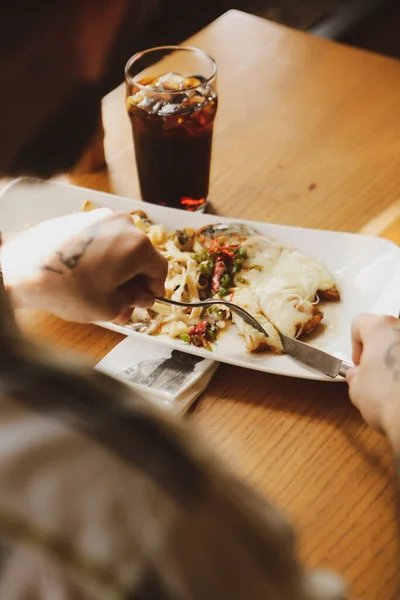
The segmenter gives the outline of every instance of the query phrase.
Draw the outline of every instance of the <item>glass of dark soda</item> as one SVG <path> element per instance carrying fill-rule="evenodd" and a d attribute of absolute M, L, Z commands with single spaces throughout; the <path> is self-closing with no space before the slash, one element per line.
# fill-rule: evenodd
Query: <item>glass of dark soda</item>
<path fill-rule="evenodd" d="M 126 83 L 126 104 L 132 127 L 136 161 L 142 198 L 146 202 L 192 211 L 204 210 L 208 198 L 214 117 L 217 110 L 217 67 L 215 61 L 205 52 L 196 48 L 173 46 L 165 46 L 147 50 L 134 55 L 128 62 L 125 69 Z"/>

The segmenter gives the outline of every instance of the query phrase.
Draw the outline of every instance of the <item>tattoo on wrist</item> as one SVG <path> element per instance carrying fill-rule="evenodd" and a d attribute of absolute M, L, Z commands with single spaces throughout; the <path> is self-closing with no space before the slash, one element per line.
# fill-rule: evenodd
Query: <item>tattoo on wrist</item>
<path fill-rule="evenodd" d="M 43 263 L 41 267 L 43 269 L 57 274 L 62 275 L 63 273 L 63 271 L 55 268 L 51 266 L 44 263 Z"/>
<path fill-rule="evenodd" d="M 66 271 L 61 267 L 65 266 L 67 270 L 72 270 L 76 268 L 88 248 L 98 235 L 99 231 L 99 226 L 97 222 L 88 229 L 87 234 L 84 238 L 72 243 L 71 248 L 67 248 L 66 250 L 56 253 L 56 259 L 55 264 L 42 263 L 41 268 L 43 269 L 62 276 Z"/>
<path fill-rule="evenodd" d="M 400 382 L 400 340 L 399 340 L 392 343 L 387 349 L 384 356 L 384 361 L 386 368 L 393 373 L 393 377 L 396 382 Z M 397 331 L 397 325 L 396 328 Z"/>

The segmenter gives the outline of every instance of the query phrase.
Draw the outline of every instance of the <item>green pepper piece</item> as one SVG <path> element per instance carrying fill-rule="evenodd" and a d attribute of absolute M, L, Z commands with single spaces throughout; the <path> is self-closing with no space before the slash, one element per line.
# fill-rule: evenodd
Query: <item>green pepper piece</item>
<path fill-rule="evenodd" d="M 206 338 L 210 341 L 216 341 L 216 333 L 210 329 L 209 329 L 206 334 Z"/>
<path fill-rule="evenodd" d="M 227 288 L 221 287 L 218 293 L 220 297 L 223 297 L 229 294 L 229 290 L 225 289 Z"/>
<path fill-rule="evenodd" d="M 201 262 L 199 266 L 200 268 L 200 272 L 203 274 L 208 276 L 211 275 L 211 268 L 206 263 L 202 262 Z"/>
<path fill-rule="evenodd" d="M 230 282 L 230 278 L 228 274 L 226 273 L 222 276 L 221 281 L 221 287 L 226 288 L 229 286 Z"/>
<path fill-rule="evenodd" d="M 241 271 L 242 267 L 242 261 L 240 260 L 235 260 L 233 264 L 231 272 L 233 273 L 231 274 L 235 274 Z"/>
<path fill-rule="evenodd" d="M 196 346 L 200 346 L 202 345 L 201 338 L 197 335 L 193 335 L 191 339 L 192 344 Z"/>

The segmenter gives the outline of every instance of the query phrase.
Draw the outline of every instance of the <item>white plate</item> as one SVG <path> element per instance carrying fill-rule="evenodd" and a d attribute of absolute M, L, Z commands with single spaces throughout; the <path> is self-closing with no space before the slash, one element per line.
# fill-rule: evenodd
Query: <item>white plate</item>
<path fill-rule="evenodd" d="M 347 233 L 289 227 L 257 222 L 248 222 L 259 231 L 324 262 L 337 278 L 342 297 L 340 303 L 326 303 L 324 307 L 326 331 L 308 339 L 311 344 L 343 359 L 349 360 L 351 353 L 350 328 L 353 319 L 358 313 L 366 312 L 398 316 L 400 311 L 400 250 L 392 243 L 383 239 Z M 16 233 L 28 225 L 80 210 L 87 199 L 99 206 L 106 206 L 116 210 L 145 210 L 153 220 L 161 223 L 171 230 L 184 227 L 198 227 L 215 222 L 227 222 L 233 219 L 210 215 L 195 214 L 152 205 L 112 195 L 74 186 L 20 179 L 9 185 L 1 194 L 0 211 L 0 227 L 4 234 Z M 211 357 L 210 353 L 166 337 L 156 336 L 153 340 L 197 355 L 242 367 L 288 376 L 320 380 L 327 379 L 286 356 L 276 356 L 266 353 L 255 355 L 246 353 L 242 340 L 233 327 L 216 344 Z M 105 327 L 136 338 L 143 335 L 126 328 L 109 323 L 100 323 Z"/>

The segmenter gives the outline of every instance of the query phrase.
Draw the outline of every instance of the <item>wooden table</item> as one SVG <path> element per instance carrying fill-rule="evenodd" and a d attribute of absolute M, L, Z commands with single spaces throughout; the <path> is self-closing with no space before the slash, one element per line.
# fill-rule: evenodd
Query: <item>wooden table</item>
<path fill-rule="evenodd" d="M 352 231 L 383 232 L 400 243 L 400 64 L 396 61 L 352 49 L 279 26 L 233 10 L 195 36 L 190 42 L 209 51 L 219 63 L 220 108 L 216 126 L 212 181 L 213 208 L 220 214 L 303 226 Z M 390 452 L 386 441 L 365 427 L 356 410 L 349 404 L 346 386 L 296 380 L 221 366 L 209 389 L 196 406 L 190 419 L 236 472 L 279 505 L 294 524 L 299 534 L 301 555 L 309 566 L 326 566 L 338 571 L 350 582 L 353 595 L 368 600 L 397 598 L 398 569 L 395 518 L 395 493 Z M 108 173 L 71 176 L 72 182 L 133 197 L 139 196 L 129 124 L 124 111 L 124 90 L 122 85 L 103 101 Z M 26 329 L 58 346 L 81 351 L 96 362 L 122 338 L 93 326 L 69 325 L 41 313 L 24 317 Z"/>

